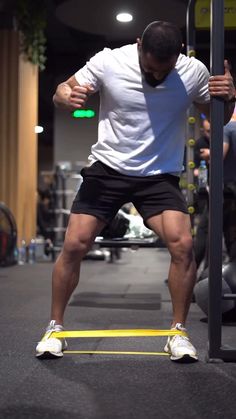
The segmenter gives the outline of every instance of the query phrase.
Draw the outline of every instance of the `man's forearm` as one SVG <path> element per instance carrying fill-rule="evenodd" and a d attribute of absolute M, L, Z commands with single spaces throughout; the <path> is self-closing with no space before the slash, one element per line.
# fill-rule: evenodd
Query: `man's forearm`
<path fill-rule="evenodd" d="M 53 101 L 55 105 L 56 106 L 63 109 L 68 109 L 68 111 L 71 107 L 69 100 L 71 93 L 72 90 L 70 86 L 66 82 L 62 82 L 64 83 L 59 84 L 53 97 Z"/>

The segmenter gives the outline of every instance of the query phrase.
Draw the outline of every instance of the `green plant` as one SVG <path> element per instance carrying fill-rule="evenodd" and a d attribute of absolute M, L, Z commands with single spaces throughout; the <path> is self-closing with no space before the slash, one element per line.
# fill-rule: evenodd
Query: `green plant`
<path fill-rule="evenodd" d="M 17 0 L 16 5 L 16 10 L 15 15 L 17 27 L 22 34 L 22 38 L 21 49 L 23 53 L 29 61 L 38 66 L 41 71 L 45 69 L 46 55 L 45 57 L 46 45 L 46 38 L 44 33 L 46 25 L 46 6 L 44 0 Z"/>

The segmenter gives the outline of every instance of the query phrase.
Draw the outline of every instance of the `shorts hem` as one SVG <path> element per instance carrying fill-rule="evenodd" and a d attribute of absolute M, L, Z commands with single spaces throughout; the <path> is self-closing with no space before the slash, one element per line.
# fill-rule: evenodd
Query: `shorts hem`
<path fill-rule="evenodd" d="M 181 212 L 187 214 L 189 214 L 187 209 L 185 210 L 186 209 L 174 208 L 166 208 L 164 209 L 155 211 L 147 216 L 143 217 L 143 220 L 145 224 L 147 220 L 152 217 L 156 215 L 160 215 L 162 212 L 167 211 L 176 211 Z"/>
<path fill-rule="evenodd" d="M 73 209 L 72 211 L 71 209 L 71 214 L 79 214 L 90 215 L 106 223 L 107 225 L 109 222 L 110 221 L 101 216 L 99 216 L 93 212 L 88 210 L 81 210 L 83 209 L 79 210 L 79 209 L 77 210 Z"/>

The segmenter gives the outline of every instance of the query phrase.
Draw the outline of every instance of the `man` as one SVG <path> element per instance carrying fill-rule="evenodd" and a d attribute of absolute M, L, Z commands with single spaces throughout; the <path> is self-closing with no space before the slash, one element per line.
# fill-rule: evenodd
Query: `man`
<path fill-rule="evenodd" d="M 230 121 L 224 128 L 224 147 L 223 151 L 224 155 L 224 185 L 223 224 L 223 228 L 224 234 L 225 244 L 230 261 L 236 261 L 236 172 L 235 168 L 236 164 L 236 107 L 234 113 Z"/>
<path fill-rule="evenodd" d="M 198 168 L 200 165 L 200 161 L 204 159 L 207 163 L 207 167 L 208 165 L 210 151 L 209 153 L 210 145 L 210 123 L 207 119 L 203 119 L 202 124 L 202 133 L 203 135 L 198 138 L 195 145 L 194 152 L 194 161 L 196 168 L 194 171 L 194 175 L 198 177 Z"/>
<path fill-rule="evenodd" d="M 207 249 L 208 227 L 208 195 L 207 190 L 198 194 L 197 206 L 198 212 L 198 221 L 196 233 L 194 240 L 194 249 L 196 265 L 197 271 L 205 257 L 205 265 L 207 264 L 207 257 L 206 253 Z M 198 183 L 199 168 L 201 160 L 205 160 L 208 173 L 208 180 L 209 178 L 209 170 L 210 148 L 210 123 L 207 119 L 203 119 L 202 125 L 203 131 L 203 135 L 197 139 L 194 150 L 194 159 L 195 165 L 194 174 L 196 177 L 196 183 Z M 204 265 L 204 269 L 207 267 Z"/>
<path fill-rule="evenodd" d="M 223 230 L 226 250 L 230 261 L 236 260 L 236 173 L 235 169 L 236 161 L 236 106 L 230 121 L 224 128 L 223 151 L 223 174 L 224 188 L 223 217 Z M 209 219 L 208 197 L 206 197 L 205 204 L 199 222 L 195 238 L 195 257 L 197 269 L 204 259 L 203 272 L 200 272 L 199 278 L 202 279 L 202 275 L 205 275 L 205 270 L 208 269 L 208 245 L 208 217 Z M 201 153 L 202 159 L 206 160 L 209 170 L 210 156 L 210 134 L 207 139 L 207 133 L 205 137 L 201 137 L 196 143 L 197 147 L 197 153 Z M 205 119 L 204 122 L 206 121 L 205 128 L 208 128 L 210 133 L 210 123 Z M 198 145 L 198 141 L 201 143 Z"/>
<path fill-rule="evenodd" d="M 191 103 L 195 103 L 200 112 L 209 115 L 209 93 L 225 100 L 225 121 L 229 120 L 232 112 L 233 82 L 226 62 L 224 75 L 211 77 L 208 84 L 209 74 L 205 66 L 194 58 L 189 58 L 181 54 L 182 42 L 180 30 L 170 23 L 158 21 L 152 23 L 145 29 L 141 39 L 137 38 L 137 44 L 129 45 L 113 50 L 105 49 L 97 54 L 80 70 L 66 81 L 58 86 L 54 98 L 55 105 L 70 111 L 83 108 L 89 95 L 96 91 L 100 92 L 100 111 L 97 143 L 92 146 L 90 158 L 91 166 L 82 169 L 83 183 L 73 204 L 63 248 L 54 267 L 53 280 L 51 321 L 43 340 L 37 345 L 36 354 L 40 358 L 49 356 L 61 357 L 66 346 L 65 340 L 51 337 L 52 331 L 62 331 L 64 311 L 71 295 L 77 285 L 81 261 L 93 243 L 94 239 L 124 203 L 132 201 L 148 227 L 164 240 L 171 255 L 171 261 L 168 281 L 173 307 L 173 321 L 171 327 L 178 331 L 186 331 L 185 324 L 194 285 L 196 272 L 192 248 L 191 226 L 185 202 L 178 186 L 184 151 L 184 135 L 186 116 L 186 111 Z M 165 349 L 174 361 L 197 361 L 196 350 L 187 336 L 175 335 L 168 339 Z"/>

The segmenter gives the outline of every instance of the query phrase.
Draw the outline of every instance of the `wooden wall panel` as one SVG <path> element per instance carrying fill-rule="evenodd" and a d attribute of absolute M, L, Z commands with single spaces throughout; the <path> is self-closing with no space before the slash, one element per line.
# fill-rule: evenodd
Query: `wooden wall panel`
<path fill-rule="evenodd" d="M 18 243 L 24 238 L 28 243 L 36 233 L 36 202 L 37 180 L 37 136 L 34 131 L 38 118 L 38 68 L 25 60 L 19 51 L 19 34 L 15 31 L 4 31 L 0 31 L 0 60 L 2 64 L 0 72 L 0 90 L 2 93 L 0 97 L 0 201 L 3 201 L 12 211 L 16 219 L 18 231 Z"/>

